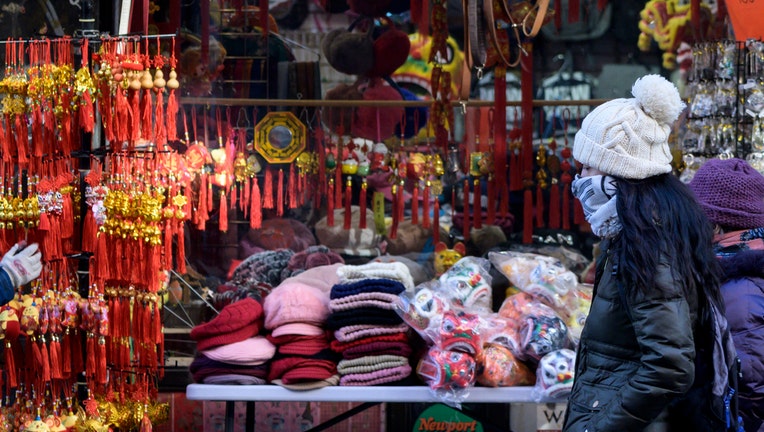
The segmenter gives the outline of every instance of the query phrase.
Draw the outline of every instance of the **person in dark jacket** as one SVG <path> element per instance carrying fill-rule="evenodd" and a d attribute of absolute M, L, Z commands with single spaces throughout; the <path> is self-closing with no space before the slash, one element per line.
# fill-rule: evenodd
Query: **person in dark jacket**
<path fill-rule="evenodd" d="M 28 245 L 22 242 L 16 244 L 8 250 L 0 262 L 0 281 L 0 306 L 4 305 L 11 301 L 14 297 L 16 292 L 16 288 L 24 285 L 39 277 L 42 270 L 41 254 L 36 243 Z"/>
<path fill-rule="evenodd" d="M 671 127 L 684 107 L 676 86 L 658 75 L 647 75 L 637 80 L 632 88 L 633 98 L 616 99 L 600 105 L 585 117 L 574 141 L 573 156 L 582 169 L 572 184 L 573 193 L 580 201 L 593 233 L 602 239 L 590 311 L 580 338 L 575 369 L 575 379 L 568 403 L 563 430 L 569 432 L 685 431 L 670 407 L 690 390 L 695 380 L 695 332 L 700 326 L 699 313 L 701 304 L 710 300 L 720 305 L 718 264 L 711 250 L 713 228 L 687 186 L 672 174 L 672 156 L 668 142 Z"/>
<path fill-rule="evenodd" d="M 714 250 L 722 265 L 723 273 L 721 290 L 726 309 L 726 315 L 741 364 L 742 380 L 739 384 L 739 397 L 740 411 L 746 432 L 764 432 L 764 177 L 744 160 L 732 158 L 727 160 L 711 159 L 701 166 L 689 184 L 710 220 L 716 225 L 716 234 L 714 238 Z"/>

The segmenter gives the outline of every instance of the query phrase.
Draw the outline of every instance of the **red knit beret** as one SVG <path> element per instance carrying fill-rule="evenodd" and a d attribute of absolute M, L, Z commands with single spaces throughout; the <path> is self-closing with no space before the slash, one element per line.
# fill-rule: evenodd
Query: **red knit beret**
<path fill-rule="evenodd" d="M 259 333 L 263 316 L 263 309 L 259 302 L 248 297 L 225 306 L 216 317 L 206 323 L 195 326 L 190 333 L 190 337 L 197 342 L 197 350 L 204 350 L 219 346 L 242 341 Z"/>

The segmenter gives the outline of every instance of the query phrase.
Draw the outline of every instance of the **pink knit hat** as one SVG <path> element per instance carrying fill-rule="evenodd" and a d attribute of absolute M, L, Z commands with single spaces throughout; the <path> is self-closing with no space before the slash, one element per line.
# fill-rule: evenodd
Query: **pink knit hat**
<path fill-rule="evenodd" d="M 259 365 L 273 358 L 276 348 L 265 336 L 255 336 L 242 341 L 213 348 L 202 352 L 206 356 L 210 359 L 230 364 L 249 365 Z"/>
<path fill-rule="evenodd" d="M 251 298 L 247 297 L 224 307 L 217 316 L 208 322 L 198 325 L 191 330 L 190 337 L 197 342 L 197 349 L 201 351 L 215 347 L 242 341 L 259 333 L 263 313 L 263 309 L 259 302 Z"/>
<path fill-rule="evenodd" d="M 286 324 L 295 323 L 304 323 L 322 326 L 329 314 L 329 298 L 327 294 L 316 288 L 301 282 L 291 281 L 283 283 L 274 289 L 265 299 L 263 307 L 265 318 L 265 327 L 270 330 Z"/>
<path fill-rule="evenodd" d="M 284 324 L 274 328 L 271 334 L 273 337 L 277 337 L 287 335 L 319 336 L 324 334 L 325 332 L 324 328 L 316 325 L 300 322 L 294 322 L 292 323 Z"/>

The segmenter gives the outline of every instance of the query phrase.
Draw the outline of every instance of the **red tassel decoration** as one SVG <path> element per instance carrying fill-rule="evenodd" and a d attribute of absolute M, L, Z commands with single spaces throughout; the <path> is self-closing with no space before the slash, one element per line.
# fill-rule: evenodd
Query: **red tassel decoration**
<path fill-rule="evenodd" d="M 433 205 L 433 244 L 439 244 L 439 210 L 440 212 L 439 205 L 439 201 L 436 196 Z"/>
<path fill-rule="evenodd" d="M 144 140 L 155 142 L 155 138 L 151 136 L 154 129 L 152 122 L 154 110 L 152 104 L 151 88 L 144 88 L 143 95 L 141 98 L 141 117 L 140 121 L 141 127 L 141 135 Z M 143 74 L 150 74 L 147 69 Z"/>
<path fill-rule="evenodd" d="M 239 202 L 239 206 L 245 217 L 248 216 L 249 206 L 250 206 L 251 186 L 251 179 L 245 179 L 243 184 L 241 188 L 241 196 Z"/>
<path fill-rule="evenodd" d="M 359 221 L 359 228 L 363 229 L 367 228 L 367 190 L 368 186 L 365 177 L 363 177 L 361 186 L 359 194 L 359 204 L 360 208 Z"/>
<path fill-rule="evenodd" d="M 41 367 L 41 377 L 43 382 L 50 382 L 51 378 L 51 373 L 49 352 L 48 348 L 44 341 L 41 338 L 39 345 Z"/>
<path fill-rule="evenodd" d="M 156 88 L 156 79 L 154 90 L 156 94 L 156 107 L 154 116 L 156 120 L 154 126 L 155 126 L 153 134 L 157 147 L 162 148 L 167 144 L 167 131 L 165 121 L 163 120 L 165 116 L 164 107 L 164 88 Z M 161 69 L 157 69 L 157 74 L 161 73 Z"/>
<path fill-rule="evenodd" d="M 560 229 L 560 191 L 558 182 L 553 178 L 550 188 L 549 197 L 549 228 L 556 229 Z"/>
<path fill-rule="evenodd" d="M 182 220 L 178 220 L 178 227 L 176 228 L 177 236 L 177 244 L 176 263 L 177 271 L 181 274 L 186 274 L 185 247 L 185 222 Z"/>
<path fill-rule="evenodd" d="M 468 241 L 470 237 L 471 224 L 470 221 L 470 189 L 468 180 L 464 180 L 463 189 L 463 237 L 465 241 Z"/>
<path fill-rule="evenodd" d="M 345 185 L 345 194 L 344 211 L 344 215 L 343 226 L 345 230 L 349 230 L 351 226 L 352 210 L 352 180 L 350 176 L 348 176 Z"/>
<path fill-rule="evenodd" d="M 482 229 L 482 214 L 481 195 L 481 183 L 480 179 L 473 179 L 473 225 L 475 229 Z"/>
<path fill-rule="evenodd" d="M 283 169 L 280 168 L 278 172 L 277 194 L 276 213 L 279 217 L 283 216 L 284 210 L 284 176 Z"/>
<path fill-rule="evenodd" d="M 177 117 L 179 109 L 175 93 L 175 89 L 171 88 L 168 95 L 166 110 L 166 122 L 167 140 L 168 142 L 177 141 Z M 170 82 L 168 80 L 168 88 Z"/>
<path fill-rule="evenodd" d="M 416 183 L 412 191 L 411 204 L 411 223 L 415 225 L 419 224 L 419 187 Z"/>
<path fill-rule="evenodd" d="M 250 197 L 250 227 L 253 229 L 260 229 L 262 225 L 261 202 L 260 190 L 258 180 L 255 176 L 252 180 L 252 183 Z"/>
<path fill-rule="evenodd" d="M 105 385 L 107 382 L 107 375 L 106 352 L 106 345 L 105 338 L 101 335 L 95 343 L 96 349 L 95 355 L 97 359 L 96 370 L 96 382 L 100 385 Z"/>
<path fill-rule="evenodd" d="M 273 186 L 272 171 L 271 167 L 266 168 L 264 185 L 263 190 L 263 209 L 274 209 L 273 190 Z"/>
<path fill-rule="evenodd" d="M 49 348 L 50 366 L 51 379 L 55 380 L 59 380 L 64 378 L 62 373 L 61 354 L 61 346 L 58 335 L 51 335 L 51 340 Z"/>
<path fill-rule="evenodd" d="M 295 165 L 291 165 L 289 173 L 288 186 L 289 208 L 294 209 L 298 207 L 297 200 L 297 175 L 296 173 L 297 169 Z"/>
<path fill-rule="evenodd" d="M 333 177 L 328 180 L 327 191 L 327 226 L 332 227 L 334 226 L 334 210 L 335 206 L 334 193 L 334 188 L 335 186 Z"/>
<path fill-rule="evenodd" d="M 422 202 L 423 206 L 422 219 L 422 227 L 428 230 L 431 226 L 430 213 L 430 182 L 431 181 L 427 180 L 423 189 L 423 193 Z"/>
<path fill-rule="evenodd" d="M 61 345 L 61 366 L 62 374 L 66 379 L 71 375 L 72 369 L 71 339 L 71 336 L 69 332 L 69 328 L 67 327 L 64 334 L 63 341 Z"/>
<path fill-rule="evenodd" d="M 334 196 L 335 202 L 334 204 L 335 208 L 341 208 L 343 204 L 342 197 L 342 188 L 341 165 L 337 164 L 335 171 L 335 183 Z"/>
<path fill-rule="evenodd" d="M 82 250 L 86 252 L 94 253 L 97 240 L 97 225 L 92 210 L 87 209 L 83 223 L 82 234 Z M 47 223 L 47 216 L 46 218 L 45 217 Z"/>
<path fill-rule="evenodd" d="M 6 372 L 7 376 L 7 386 L 10 388 L 14 388 L 18 387 L 18 382 L 16 365 L 12 347 L 11 342 L 6 339 L 5 348 L 5 363 L 4 368 Z"/>
<path fill-rule="evenodd" d="M 204 230 L 209 211 L 207 205 L 207 174 L 204 173 L 200 175 L 199 191 L 198 195 L 199 199 L 196 212 L 196 225 L 199 230 Z"/>
<path fill-rule="evenodd" d="M 14 117 L 14 128 L 16 132 L 16 137 L 15 141 L 17 149 L 17 161 L 19 165 L 26 165 L 28 162 L 27 152 L 28 154 L 28 130 L 25 116 L 22 114 L 16 114 Z"/>
<path fill-rule="evenodd" d="M 129 139 L 131 148 L 140 140 L 141 126 L 140 94 L 140 90 L 134 89 L 131 88 L 128 92 L 130 96 L 130 120 L 128 126 L 130 129 Z"/>
<path fill-rule="evenodd" d="M 526 188 L 524 192 L 523 203 L 523 244 L 529 244 L 532 242 L 533 226 L 533 194 L 531 188 Z"/>
<path fill-rule="evenodd" d="M 220 195 L 219 220 L 219 230 L 222 232 L 227 232 L 228 228 L 228 206 L 226 198 L 226 192 L 222 189 Z"/>
<path fill-rule="evenodd" d="M 207 203 L 207 207 L 208 213 L 212 211 L 214 207 L 213 200 L 214 196 L 211 179 L 207 176 L 206 182 L 207 188 L 206 193 Z"/>

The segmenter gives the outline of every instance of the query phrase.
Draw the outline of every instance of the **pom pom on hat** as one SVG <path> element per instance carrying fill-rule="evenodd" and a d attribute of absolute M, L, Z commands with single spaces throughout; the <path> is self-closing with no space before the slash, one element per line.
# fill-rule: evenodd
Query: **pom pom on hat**
<path fill-rule="evenodd" d="M 658 75 L 648 75 L 637 80 L 633 86 L 632 93 L 635 97 L 631 99 L 622 98 L 609 101 L 597 107 L 584 118 L 581 128 L 576 134 L 573 149 L 573 157 L 582 164 L 614 176 L 629 179 L 642 179 L 671 172 L 673 159 L 668 142 L 672 124 L 678 117 L 684 107 L 677 89 L 671 82 Z"/>
<path fill-rule="evenodd" d="M 644 111 L 647 114 L 660 123 L 665 124 L 670 124 L 677 120 L 685 105 L 682 101 L 677 89 L 672 83 L 659 75 L 651 74 L 643 77 L 637 80 L 632 87 L 632 94 Z"/>
<path fill-rule="evenodd" d="M 727 229 L 747 229 L 764 227 L 764 177 L 744 160 L 736 158 L 726 159 L 711 159 L 700 167 L 688 185 L 695 194 L 707 217 L 715 224 Z"/>

